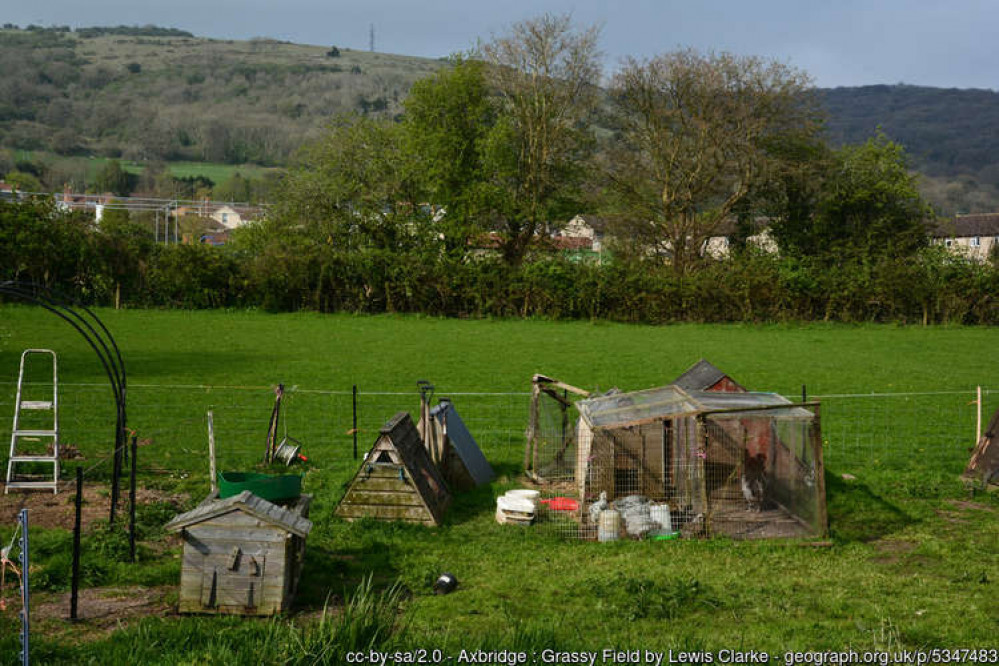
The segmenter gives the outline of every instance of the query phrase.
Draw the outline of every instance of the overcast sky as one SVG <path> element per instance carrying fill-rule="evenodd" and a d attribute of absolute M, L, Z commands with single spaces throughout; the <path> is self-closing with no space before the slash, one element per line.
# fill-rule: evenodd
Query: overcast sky
<path fill-rule="evenodd" d="M 625 55 L 648 56 L 681 47 L 770 56 L 810 72 L 816 84 L 823 87 L 894 83 L 966 88 L 999 89 L 999 0 L 619 0 L 615 2 L 592 0 L 421 0 L 161 0 L 149 3 L 133 0 L 9 0 L 0 15 L 2 23 L 79 26 L 152 24 L 189 30 L 199 36 L 240 39 L 263 36 L 303 43 L 368 49 L 369 26 L 374 25 L 376 51 L 438 58 L 471 47 L 479 37 L 486 38 L 514 22 L 544 12 L 571 12 L 578 23 L 602 25 L 602 47 L 610 69 Z"/>

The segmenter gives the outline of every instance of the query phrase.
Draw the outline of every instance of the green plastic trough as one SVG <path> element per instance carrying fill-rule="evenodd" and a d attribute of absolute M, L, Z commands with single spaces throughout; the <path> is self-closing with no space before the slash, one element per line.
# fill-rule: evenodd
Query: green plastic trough
<path fill-rule="evenodd" d="M 272 475 L 250 472 L 218 472 L 219 499 L 223 499 L 237 495 L 246 490 L 261 498 L 273 502 L 292 500 L 300 496 L 302 479 L 302 475 Z"/>

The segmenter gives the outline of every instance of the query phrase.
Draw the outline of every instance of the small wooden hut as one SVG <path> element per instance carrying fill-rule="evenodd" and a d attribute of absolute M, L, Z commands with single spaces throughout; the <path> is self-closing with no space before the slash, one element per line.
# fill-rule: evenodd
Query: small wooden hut
<path fill-rule="evenodd" d="M 193 510 L 177 516 L 165 526 L 168 531 L 181 531 L 184 545 L 179 604 L 179 612 L 255 615 L 272 615 L 288 609 L 296 592 L 302 568 L 306 538 L 313 524 L 307 519 L 311 495 L 301 495 L 295 503 L 287 508 L 274 504 L 247 491 L 225 499 L 208 498 Z"/>
<path fill-rule="evenodd" d="M 351 521 L 365 516 L 381 520 L 399 520 L 430 525 L 440 525 L 451 498 L 448 488 L 424 447 L 420 435 L 409 414 L 400 411 L 380 429 L 379 436 L 357 472 L 336 510 L 336 515 Z"/>

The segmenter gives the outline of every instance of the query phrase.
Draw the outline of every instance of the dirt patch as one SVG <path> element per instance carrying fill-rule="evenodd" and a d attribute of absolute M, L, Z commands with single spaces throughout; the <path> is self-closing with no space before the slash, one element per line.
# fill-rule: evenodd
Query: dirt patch
<path fill-rule="evenodd" d="M 901 561 L 901 557 L 913 551 L 918 545 L 914 542 L 902 540 L 879 539 L 872 544 L 879 555 L 872 558 L 872 561 L 882 564 L 896 564 Z"/>
<path fill-rule="evenodd" d="M 75 514 L 75 487 L 70 483 L 69 488 L 57 494 L 38 490 L 27 491 L 17 490 L 7 494 L 0 494 L 0 525 L 12 525 L 16 523 L 19 512 L 26 507 L 29 511 L 29 521 L 31 526 L 49 529 L 54 528 L 73 530 Z M 110 507 L 110 488 L 106 485 L 84 484 L 83 499 L 81 515 L 84 530 L 88 529 L 95 520 L 107 519 Z M 157 502 L 171 502 L 180 507 L 186 498 L 184 496 L 146 488 L 138 488 L 136 494 L 137 504 L 147 504 Z M 121 505 L 123 512 L 127 510 L 127 492 L 124 492 Z M 5 484 L 0 483 L 0 489 Z"/>
<path fill-rule="evenodd" d="M 33 629 L 36 622 L 54 633 L 59 633 L 61 629 L 72 633 L 74 640 L 88 640 L 120 628 L 131 620 L 154 615 L 161 616 L 175 613 L 175 606 L 167 599 L 175 594 L 176 587 L 168 586 L 150 588 L 137 586 L 127 587 L 103 587 L 83 589 L 79 591 L 77 610 L 78 620 L 74 622 L 69 620 L 70 606 L 70 593 L 46 595 L 40 600 L 32 602 L 32 617 Z"/>
<path fill-rule="evenodd" d="M 949 500 L 948 504 L 958 509 L 965 510 L 985 511 L 991 513 L 996 513 L 998 510 L 994 507 L 975 502 L 960 500 Z"/>

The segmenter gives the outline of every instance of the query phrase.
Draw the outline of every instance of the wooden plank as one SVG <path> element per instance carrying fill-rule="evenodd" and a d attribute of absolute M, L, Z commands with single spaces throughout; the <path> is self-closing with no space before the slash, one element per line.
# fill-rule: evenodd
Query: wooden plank
<path fill-rule="evenodd" d="M 353 490 L 407 492 L 411 493 L 415 492 L 413 485 L 405 481 L 400 481 L 397 478 L 393 479 L 371 479 L 367 480 L 359 479 L 353 483 L 347 493 L 348 496 Z"/>
<path fill-rule="evenodd" d="M 424 507 L 380 505 L 359 506 L 341 504 L 337 511 L 340 516 L 352 518 L 370 517 L 385 520 L 414 520 L 421 521 L 433 518 Z"/>
<path fill-rule="evenodd" d="M 188 541 L 195 540 L 209 546 L 214 542 L 221 542 L 238 543 L 242 542 L 255 543 L 280 543 L 284 541 L 288 533 L 271 529 L 250 529 L 238 526 L 199 526 L 185 530 Z M 192 543 L 194 547 L 203 552 L 199 545 Z"/>
<path fill-rule="evenodd" d="M 358 475 L 358 480 L 375 479 L 392 479 L 399 480 L 399 470 L 401 465 L 382 463 L 376 463 L 370 464 L 372 469 L 369 473 L 367 467 L 370 463 L 365 463 Z M 408 477 L 408 472 L 403 468 L 404 477 Z"/>
<path fill-rule="evenodd" d="M 357 505 L 378 504 L 406 506 L 414 506 L 423 507 L 415 492 L 411 491 L 402 492 L 373 490 L 371 491 L 358 489 L 353 489 L 344 499 L 344 503 Z"/>

